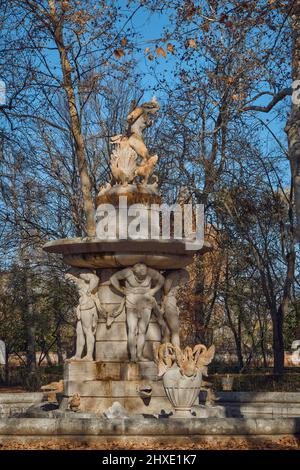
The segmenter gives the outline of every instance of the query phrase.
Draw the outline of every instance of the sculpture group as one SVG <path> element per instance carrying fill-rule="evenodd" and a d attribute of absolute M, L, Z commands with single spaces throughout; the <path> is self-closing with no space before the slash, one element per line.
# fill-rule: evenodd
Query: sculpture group
<path fill-rule="evenodd" d="M 151 102 L 147 102 L 136 108 L 127 116 L 127 122 L 128 126 L 126 135 L 118 135 L 111 138 L 111 142 L 117 146 L 112 155 L 111 167 L 112 173 L 117 183 L 125 184 L 132 183 L 136 177 L 141 177 L 144 185 L 148 184 L 148 181 L 153 172 L 153 169 L 158 160 L 158 155 L 151 156 L 143 140 L 143 134 L 144 130 L 152 125 L 152 121 L 149 117 L 155 115 L 159 109 L 159 105 L 154 97 Z M 137 157 L 141 158 L 140 164 L 137 164 Z"/>
<path fill-rule="evenodd" d="M 69 360 L 93 360 L 94 343 L 98 317 L 106 317 L 106 328 L 110 327 L 116 317 L 125 310 L 127 329 L 127 336 L 129 356 L 131 362 L 147 360 L 143 355 L 147 330 L 153 313 L 161 329 L 162 338 L 164 342 L 171 342 L 175 347 L 180 347 L 179 334 L 179 309 L 177 303 L 177 294 L 181 284 L 188 281 L 189 275 L 185 269 L 172 271 L 164 277 L 159 271 L 148 267 L 143 263 L 138 263 L 130 267 L 123 269 L 113 274 L 110 278 L 110 287 L 123 296 L 123 300 L 114 312 L 106 312 L 97 295 L 97 289 L 99 285 L 99 279 L 96 273 L 71 269 L 66 277 L 77 285 L 79 294 L 79 304 L 76 309 L 77 321 L 77 331 L 76 354 Z M 159 293 L 163 295 L 160 305 L 156 298 Z M 86 355 L 82 356 L 85 347 Z"/>
<path fill-rule="evenodd" d="M 88 410 L 109 408 L 114 410 L 113 400 L 117 392 L 128 409 L 141 412 L 158 411 L 165 409 L 170 400 L 176 413 L 186 413 L 190 418 L 190 410 L 199 392 L 206 367 L 213 358 L 215 348 L 198 345 L 193 348 L 180 349 L 180 320 L 179 297 L 181 290 L 189 281 L 189 274 L 185 267 L 191 263 L 193 254 L 183 241 L 154 237 L 150 240 L 139 232 L 137 237 L 126 238 L 124 234 L 134 219 L 135 215 L 130 215 L 131 219 L 118 217 L 113 236 L 107 238 L 98 231 L 96 237 L 66 240 L 49 244 L 48 251 L 62 252 L 65 260 L 71 267 L 66 277 L 78 287 L 79 302 L 76 311 L 76 352 L 67 362 L 65 371 L 66 396 L 69 409 L 75 411 L 79 409 Z M 152 125 L 152 119 L 160 108 L 154 97 L 152 100 L 135 107 L 128 115 L 126 120 L 127 128 L 124 134 L 111 137 L 113 147 L 110 164 L 112 178 L 100 190 L 96 200 L 97 210 L 103 205 L 113 207 L 115 213 L 121 214 L 120 198 L 127 197 L 126 211 L 138 205 L 143 206 L 143 216 L 148 222 L 152 204 L 161 204 L 162 199 L 158 189 L 158 177 L 153 173 L 159 156 L 148 149 L 143 137 L 144 131 Z M 114 390 L 107 384 L 118 382 Z M 152 385 L 158 378 L 162 378 L 159 384 Z M 103 386 L 98 387 L 98 381 L 103 381 Z M 199 247 L 193 251 L 198 254 Z"/>

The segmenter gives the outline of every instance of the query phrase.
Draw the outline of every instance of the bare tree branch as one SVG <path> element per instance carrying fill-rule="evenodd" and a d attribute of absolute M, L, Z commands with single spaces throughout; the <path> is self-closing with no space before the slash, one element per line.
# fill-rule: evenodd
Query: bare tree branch
<path fill-rule="evenodd" d="M 239 110 L 243 112 L 250 111 L 255 111 L 268 113 L 277 103 L 281 101 L 287 96 L 291 96 L 292 94 L 292 88 L 285 88 L 275 95 L 273 95 L 273 98 L 267 106 L 260 106 L 252 105 L 243 108 Z"/>

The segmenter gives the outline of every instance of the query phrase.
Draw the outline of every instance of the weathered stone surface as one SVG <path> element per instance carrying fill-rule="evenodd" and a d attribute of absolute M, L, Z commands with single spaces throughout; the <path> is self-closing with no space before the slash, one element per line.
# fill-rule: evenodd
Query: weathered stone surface
<path fill-rule="evenodd" d="M 104 362 L 100 361 L 96 362 L 80 361 L 75 361 L 73 362 L 69 362 L 65 364 L 64 371 L 65 382 L 72 381 L 82 382 L 94 380 L 123 380 L 152 379 L 157 380 L 157 367 L 152 361 L 136 363 L 124 362 Z M 13 393 L 12 397 L 16 395 Z"/>
<path fill-rule="evenodd" d="M 289 418 L 280 420 L 268 419 L 255 419 L 217 418 L 201 419 L 197 418 L 176 420 L 172 419 L 135 418 L 109 420 L 105 419 L 83 419 L 75 418 L 64 419 L 52 418 L 47 419 L 33 418 L 8 418 L 0 420 L 0 436 L 52 436 L 116 436 L 157 436 L 178 436 L 194 438 L 198 436 L 251 436 L 300 435 L 300 418 Z"/>
<path fill-rule="evenodd" d="M 166 394 L 174 408 L 177 415 L 181 417 L 189 416 L 191 412 L 191 408 L 195 403 L 199 395 L 202 382 L 202 375 L 207 369 L 215 354 L 215 348 L 213 345 L 208 348 L 202 344 L 195 345 L 193 349 L 190 347 L 180 350 L 178 345 L 176 350 L 174 345 L 169 343 L 162 343 L 157 350 L 157 357 L 158 375 L 162 378 L 164 387 Z"/>
<path fill-rule="evenodd" d="M 258 417 L 281 417 L 286 418 L 290 416 L 296 417 L 300 416 L 300 392 L 290 392 L 286 393 L 280 392 L 217 392 L 217 404 L 222 406 L 226 411 L 226 416 L 229 417 L 243 418 Z M 200 403 L 204 403 L 206 393 L 202 392 L 200 394 Z"/>
<path fill-rule="evenodd" d="M 69 381 L 65 383 L 65 396 L 73 396 L 76 392 L 80 394 L 81 398 L 85 396 L 88 397 L 94 396 L 99 398 L 104 397 L 115 397 L 113 398 L 122 397 L 124 398 L 129 397 L 139 397 L 139 388 L 144 385 L 149 385 L 149 381 L 145 380 L 127 381 L 129 380 L 103 381 L 95 380 L 93 381 L 87 381 L 79 383 L 76 381 Z M 152 396 L 156 396 L 165 397 L 165 394 L 162 382 L 158 382 L 150 383 L 152 390 Z"/>
<path fill-rule="evenodd" d="M 268 403 L 270 402 L 275 403 L 300 403 L 300 392 L 224 392 L 218 391 L 217 393 L 220 403 L 226 402 L 228 403 L 232 402 L 249 403 L 257 402 Z"/>
<path fill-rule="evenodd" d="M 150 341 L 159 342 L 161 341 L 161 333 L 160 328 L 156 321 L 154 320 L 155 321 L 150 321 L 148 329 L 146 335 L 146 341 Z"/>
<path fill-rule="evenodd" d="M 94 269 L 97 268 L 117 268 L 131 266 L 136 263 L 141 262 L 155 269 L 179 269 L 187 266 L 192 262 L 194 253 L 204 254 L 212 249 L 209 243 L 205 242 L 202 248 L 199 251 L 199 245 L 195 245 L 195 250 L 191 249 L 187 250 L 186 244 L 182 241 L 172 240 L 126 240 L 106 241 L 95 238 L 82 238 L 64 239 L 51 241 L 45 244 L 43 249 L 48 252 L 57 253 L 62 253 L 64 257 L 64 261 L 71 266 Z"/>
<path fill-rule="evenodd" d="M 146 379 L 154 381 L 158 381 L 157 372 L 157 367 L 153 361 L 141 362 L 137 363 L 123 362 L 105 362 L 97 361 L 97 380 L 129 380 Z"/>
<path fill-rule="evenodd" d="M 113 361 L 127 362 L 129 358 L 127 345 L 127 341 L 114 341 L 96 341 L 96 361 L 106 362 L 115 362 Z M 153 350 L 155 346 L 159 344 L 159 341 L 150 341 L 146 340 L 144 348 L 144 355 L 149 361 L 153 361 Z"/>
<path fill-rule="evenodd" d="M 100 285 L 100 287 L 98 293 L 99 298 L 101 302 L 101 304 L 105 305 L 114 304 L 120 304 L 122 300 L 122 296 L 111 289 L 110 285 L 109 280 L 105 280 Z M 113 274 L 114 270 L 102 270 L 104 271 L 108 271 L 109 274 Z M 102 276 L 102 272 L 100 270 L 101 274 Z"/>
<path fill-rule="evenodd" d="M 96 341 L 96 361 L 100 361 L 102 362 L 106 361 L 111 362 L 115 361 L 126 362 L 128 361 L 128 356 L 127 341 L 114 341 Z"/>
<path fill-rule="evenodd" d="M 12 416 L 17 415 L 21 413 L 25 413 L 29 408 L 38 403 L 42 402 L 44 397 L 44 393 L 36 392 L 32 393 L 28 393 L 0 393 L 0 414 L 1 418 L 5 416 Z"/>
<path fill-rule="evenodd" d="M 64 395 L 69 397 L 76 393 L 79 393 L 81 397 L 85 396 L 89 397 L 93 396 L 104 397 L 111 397 L 111 381 L 100 381 L 95 380 L 91 381 L 85 381 L 81 382 L 75 381 L 65 381 L 65 390 Z"/>
<path fill-rule="evenodd" d="M 97 362 L 97 379 L 100 380 L 120 380 L 121 376 L 121 367 L 123 364 L 119 362 Z"/>
<path fill-rule="evenodd" d="M 126 364 L 122 364 L 120 368 L 120 380 L 124 380 L 128 381 L 132 380 L 136 380 L 140 379 L 140 369 L 139 364 L 130 362 Z"/>
<path fill-rule="evenodd" d="M 123 406 L 118 402 L 113 402 L 112 406 L 106 410 L 103 413 L 106 418 L 109 419 L 128 418 L 129 417 L 127 412 Z"/>
<path fill-rule="evenodd" d="M 116 321 L 108 328 L 106 327 L 106 323 L 102 322 L 98 323 L 96 338 L 97 341 L 116 341 L 114 340 L 123 341 L 127 341 L 127 330 L 125 321 L 121 321 L 121 314 L 117 321 Z M 159 326 L 153 318 L 152 321 L 150 321 L 146 335 L 146 340 L 152 341 L 156 341 L 160 342 L 161 338 L 161 334 Z"/>
<path fill-rule="evenodd" d="M 95 361 L 71 361 L 65 363 L 64 368 L 64 382 L 71 381 L 77 381 L 79 382 L 89 380 L 97 380 L 97 367 Z"/>
<path fill-rule="evenodd" d="M 44 394 L 43 392 L 23 392 L 19 393 L 0 393 L 0 404 L 2 404 L 33 403 L 42 401 Z"/>
<path fill-rule="evenodd" d="M 109 327 L 106 326 L 106 323 L 102 322 L 98 324 L 96 336 L 96 340 L 99 341 L 127 341 L 127 336 L 126 325 L 125 321 L 120 321 L 118 316 L 118 320 L 117 320 Z"/>
<path fill-rule="evenodd" d="M 158 271 L 148 267 L 145 263 L 137 263 L 132 266 L 121 270 L 115 273 L 109 278 L 113 289 L 124 295 L 124 299 L 126 312 L 126 327 L 128 348 L 130 360 L 134 362 L 142 360 L 146 357 L 144 353 L 144 348 L 146 339 L 146 335 L 151 317 L 154 312 L 162 330 L 167 328 L 163 317 L 163 313 L 157 302 L 155 295 L 159 293 L 164 285 L 165 279 L 163 275 Z M 154 340 L 157 340 L 155 334 Z"/>
<path fill-rule="evenodd" d="M 192 249 L 188 254 L 185 242 L 180 240 L 120 240 L 113 240 L 105 241 L 93 236 L 88 238 L 68 238 L 57 240 L 53 240 L 46 243 L 43 248 L 46 252 L 57 253 L 61 253 L 65 255 L 78 254 L 84 254 L 86 255 L 98 253 L 107 253 L 107 257 L 111 257 L 110 253 L 121 253 L 142 254 L 149 253 L 154 255 L 165 254 L 178 255 L 189 255 L 189 259 L 194 253 Z M 213 249 L 208 242 L 204 242 L 203 248 L 199 251 L 199 245 L 195 245 L 195 250 L 198 254 L 202 254 Z M 120 268 L 121 264 L 108 264 L 107 268 L 115 267 Z M 170 263 L 167 269 L 178 269 Z M 131 261 L 126 265 L 131 266 L 135 263 Z"/>
<path fill-rule="evenodd" d="M 221 406 L 206 406 L 202 405 L 202 406 L 197 405 L 193 407 L 192 408 L 192 413 L 195 413 L 197 418 L 206 418 L 204 419 L 211 418 L 226 418 L 226 411 L 225 407 Z"/>
<path fill-rule="evenodd" d="M 172 408 L 167 398 L 165 397 L 152 397 L 150 401 L 144 400 L 139 397 L 100 397 L 97 396 L 93 397 L 81 397 L 80 407 L 82 412 L 101 414 L 117 400 L 126 410 L 132 414 L 139 416 L 145 415 L 157 415 L 163 411 L 168 413 L 172 413 Z M 64 398 L 61 403 L 60 410 L 67 410 L 67 398 Z"/>
<path fill-rule="evenodd" d="M 193 262 L 193 253 L 199 251 L 198 248 L 193 251 L 188 249 L 185 254 L 180 255 L 164 253 L 159 254 L 159 249 L 164 249 L 164 247 L 157 247 L 152 254 L 142 252 L 134 254 L 119 251 L 114 254 L 98 254 L 91 253 L 67 254 L 63 256 L 64 262 L 69 265 L 75 267 L 94 269 L 103 268 L 126 267 L 136 263 L 144 263 L 155 269 L 170 269 L 171 266 L 174 269 L 179 269 L 187 266 Z M 210 247 L 206 246 L 204 252 L 210 251 Z M 101 244 L 106 243 L 101 240 Z M 65 248 L 62 246 L 61 251 Z"/>
<path fill-rule="evenodd" d="M 154 381 L 158 381 L 160 379 L 159 378 L 157 374 L 157 366 L 153 361 L 150 361 L 146 362 L 141 362 L 139 363 L 140 373 L 140 378 L 142 379 L 146 379 Z"/>

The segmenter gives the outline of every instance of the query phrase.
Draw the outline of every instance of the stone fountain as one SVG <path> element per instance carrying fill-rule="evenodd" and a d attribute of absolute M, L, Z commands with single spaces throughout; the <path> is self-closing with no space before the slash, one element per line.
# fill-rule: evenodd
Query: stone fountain
<path fill-rule="evenodd" d="M 150 155 L 143 139 L 143 132 L 159 109 L 157 102 L 153 100 L 133 110 L 127 118 L 128 129 L 125 135 L 113 137 L 114 150 L 111 156 L 112 181 L 101 188 L 96 203 L 96 237 L 53 240 L 43 247 L 47 252 L 60 254 L 69 267 L 67 278 L 76 284 L 79 294 L 79 303 L 76 309 L 77 325 L 76 350 L 74 356 L 65 361 L 64 381 L 50 383 L 42 387 L 48 398 L 40 393 L 0 394 L 0 443 L 38 441 L 71 443 L 75 442 L 94 443 L 106 449 L 123 445 L 125 440 L 142 448 L 167 444 L 168 449 L 192 444 L 193 450 L 198 443 L 217 441 L 240 445 L 242 437 L 247 444 L 250 440 L 263 444 L 286 436 L 296 440 L 300 435 L 300 402 L 299 393 L 218 392 L 218 397 L 214 396 L 210 383 L 202 380 L 207 374 L 207 367 L 214 355 L 214 346 L 199 345 L 182 347 L 179 337 L 180 315 L 177 300 L 180 290 L 189 280 L 187 266 L 192 262 L 194 254 L 200 256 L 212 248 L 192 235 L 192 231 L 184 231 L 184 239 L 178 235 L 183 216 L 178 207 L 174 209 L 170 236 L 166 236 L 163 215 L 159 208 L 163 205 L 154 170 L 159 156 Z M 208 390 L 205 405 L 194 405 L 202 387 Z"/>
<path fill-rule="evenodd" d="M 113 137 L 114 150 L 111 156 L 111 166 L 112 180 L 100 189 L 97 199 L 96 226 L 96 237 L 64 239 L 47 242 L 43 249 L 47 252 L 61 254 L 65 263 L 71 267 L 66 277 L 77 285 L 79 293 L 79 304 L 76 310 L 77 320 L 76 354 L 66 361 L 64 371 L 64 396 L 60 409 L 68 409 L 71 400 L 75 401 L 82 412 L 102 413 L 118 401 L 127 413 L 148 414 L 172 411 L 172 405 L 165 392 L 163 381 L 159 379 L 155 354 L 161 344 L 168 344 L 180 352 L 179 331 L 180 321 L 176 295 L 180 286 L 188 282 L 189 276 L 186 267 L 192 262 L 194 254 L 201 255 L 211 249 L 208 243 L 195 243 L 193 239 L 167 238 L 160 235 L 161 221 L 158 211 L 162 201 L 157 182 L 158 178 L 153 172 L 158 159 L 158 155 L 150 155 L 143 138 L 143 131 L 152 124 L 152 119 L 160 109 L 156 99 L 133 109 L 127 118 L 128 129 L 126 134 Z M 139 210 L 139 222 L 145 229 L 132 233 L 129 229 L 136 226 L 137 206 Z"/>

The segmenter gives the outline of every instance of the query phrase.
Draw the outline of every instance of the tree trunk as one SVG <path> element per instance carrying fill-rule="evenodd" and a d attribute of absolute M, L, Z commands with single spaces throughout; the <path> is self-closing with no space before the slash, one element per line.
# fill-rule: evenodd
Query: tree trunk
<path fill-rule="evenodd" d="M 273 346 L 274 368 L 274 374 L 283 374 L 284 370 L 284 352 L 283 329 L 283 318 L 281 306 L 277 311 L 271 312 L 273 329 Z"/>
<path fill-rule="evenodd" d="M 47 364 L 48 366 L 52 366 L 53 364 L 50 354 L 50 353 L 48 350 L 45 355 L 46 355 Z"/>
<path fill-rule="evenodd" d="M 25 260 L 25 316 L 26 333 L 27 345 L 27 366 L 31 372 L 36 369 L 36 342 L 35 337 L 36 329 L 35 320 L 35 316 L 32 293 L 31 276 L 28 260 Z"/>
<path fill-rule="evenodd" d="M 80 118 L 72 74 L 72 67 L 69 58 L 67 48 L 64 43 L 63 30 L 63 20 L 58 20 L 55 7 L 54 2 L 48 0 L 52 17 L 51 18 L 54 28 L 54 36 L 60 57 L 60 61 L 63 78 L 63 87 L 66 93 L 71 130 L 73 136 L 81 185 L 83 200 L 83 204 L 86 222 L 86 232 L 88 236 L 95 236 L 95 214 L 92 193 L 92 186 L 88 171 Z"/>
<path fill-rule="evenodd" d="M 6 354 L 5 371 L 5 378 L 4 376 L 5 383 L 8 387 L 9 385 L 10 376 L 9 359 L 9 355 L 8 348 L 6 348 Z"/>
<path fill-rule="evenodd" d="M 266 368 L 268 367 L 268 362 L 266 353 L 265 348 L 265 344 L 264 337 L 263 333 L 261 333 L 260 338 L 260 344 L 263 361 L 263 365 L 265 369 Z"/>
<path fill-rule="evenodd" d="M 238 334 L 235 334 L 235 338 L 237 357 L 238 359 L 239 369 L 242 370 L 244 366 L 244 363 L 242 351 L 242 333 L 241 324 L 240 313 L 239 311 L 238 324 Z"/>
<path fill-rule="evenodd" d="M 71 66 L 68 59 L 66 50 L 62 47 L 59 47 L 62 68 L 64 79 L 64 87 L 67 97 L 68 106 L 71 124 L 71 128 L 74 140 L 79 173 L 83 198 L 83 204 L 86 221 L 86 231 L 88 236 L 95 236 L 95 226 L 94 207 L 92 195 L 92 187 L 89 175 L 85 156 L 85 152 L 81 128 L 76 102 L 75 93 L 72 81 L 71 72 Z"/>
<path fill-rule="evenodd" d="M 61 365 L 64 363 L 63 353 L 61 341 L 61 335 L 59 327 L 56 336 L 57 340 L 56 342 L 57 346 L 57 350 L 58 364 Z"/>
<path fill-rule="evenodd" d="M 198 299 L 194 306 L 195 312 L 195 343 L 204 343 L 205 341 L 204 335 L 205 317 L 204 293 L 204 274 L 203 269 L 199 269 L 193 291 L 193 295 Z M 198 268 L 199 259 L 198 261 L 198 257 L 196 262 Z"/>
<path fill-rule="evenodd" d="M 291 23 L 293 39 L 292 66 L 292 76 L 294 92 L 292 98 L 292 104 L 290 116 L 289 116 L 285 130 L 287 134 L 289 157 L 293 183 L 297 222 L 297 235 L 299 239 L 300 233 L 300 0 L 294 0 L 291 15 Z M 299 89 L 297 93 L 294 90 Z"/>
<path fill-rule="evenodd" d="M 236 351 L 237 355 L 238 363 L 239 370 L 242 370 L 244 366 L 244 362 L 242 352 L 242 350 L 240 338 L 238 338 L 235 334 L 234 336 L 236 347 Z"/>
<path fill-rule="evenodd" d="M 226 296 L 225 301 L 225 311 L 227 315 L 229 326 L 232 332 L 234 339 L 235 343 L 235 347 L 238 361 L 238 365 L 240 370 L 244 368 L 244 362 L 242 350 L 242 339 L 241 322 L 239 317 L 238 320 L 238 326 L 237 330 L 232 319 L 232 317 L 230 309 L 227 298 L 227 294 Z"/>

